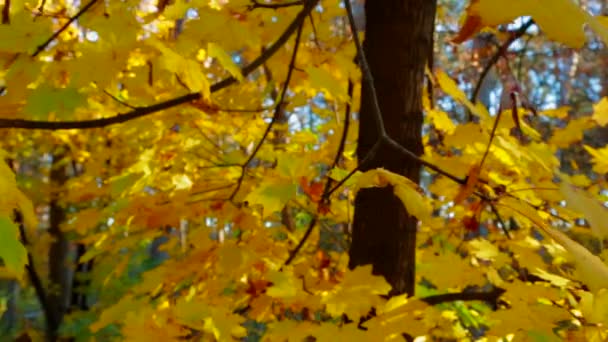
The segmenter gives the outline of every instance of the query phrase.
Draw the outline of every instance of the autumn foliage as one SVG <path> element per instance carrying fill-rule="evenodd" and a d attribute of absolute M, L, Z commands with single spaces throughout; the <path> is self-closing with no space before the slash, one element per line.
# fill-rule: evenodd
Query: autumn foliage
<path fill-rule="evenodd" d="M 381 168 L 360 173 L 355 154 L 362 75 L 353 38 L 364 33 L 347 20 L 344 3 L 336 0 L 269 1 L 241 0 L 110 1 L 4 0 L 0 30 L 0 135 L 0 217 L 1 301 L 5 336 L 86 341 L 263 340 L 376 341 L 420 338 L 454 340 L 495 339 L 601 341 L 608 338 L 608 255 L 602 245 L 608 235 L 607 185 L 608 148 L 590 138 L 592 132 L 608 125 L 608 98 L 593 98 L 587 110 L 574 110 L 566 100 L 553 108 L 534 102 L 509 48 L 527 38 L 573 50 L 608 43 L 608 19 L 569 0 L 504 0 L 438 1 L 437 28 L 461 23 L 449 37 L 436 37 L 436 63 L 428 69 L 424 99 L 423 157 L 417 158 L 398 145 L 391 148 L 423 166 L 421 185 Z M 347 268 L 354 195 L 361 189 L 388 186 L 418 222 L 416 294 L 388 297 L 392 287 L 369 266 Z M 469 43 L 478 33 L 491 34 L 498 44 L 471 80 L 448 55 L 473 49 Z M 502 81 L 502 104 L 490 109 L 472 94 L 484 66 L 497 69 Z"/>

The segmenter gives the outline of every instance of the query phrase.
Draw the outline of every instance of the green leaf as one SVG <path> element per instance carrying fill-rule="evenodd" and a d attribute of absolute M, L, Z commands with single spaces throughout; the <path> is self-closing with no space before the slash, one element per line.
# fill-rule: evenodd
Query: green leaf
<path fill-rule="evenodd" d="M 76 88 L 69 87 L 67 88 L 55 88 L 48 85 L 41 85 L 30 93 L 24 111 L 28 114 L 37 119 L 47 119 L 50 113 L 54 113 L 58 118 L 66 119 L 70 117 L 77 108 L 86 104 L 86 97 L 78 92 Z"/>
<path fill-rule="evenodd" d="M 25 266 L 28 262 L 27 255 L 27 251 L 19 240 L 18 228 L 14 222 L 6 217 L 0 217 L 0 257 L 4 262 L 5 266 L 9 272 L 12 272 L 17 278 L 21 278 Z"/>

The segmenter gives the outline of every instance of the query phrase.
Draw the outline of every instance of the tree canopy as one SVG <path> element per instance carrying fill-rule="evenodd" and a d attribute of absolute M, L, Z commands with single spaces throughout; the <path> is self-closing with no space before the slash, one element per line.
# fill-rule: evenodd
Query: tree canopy
<path fill-rule="evenodd" d="M 433 50 L 426 70 L 421 157 L 388 136 L 378 111 L 374 125 L 379 137 L 370 154 L 382 149 L 422 167 L 420 184 L 381 167 L 362 172 L 365 158 L 356 159 L 361 87 L 373 81 L 360 42 L 366 37 L 362 1 L 318 0 L 125 0 L 121 1 L 5 0 L 0 5 L 0 156 L 0 309 L 4 337 L 87 341 L 194 340 L 301 341 L 311 337 L 317 340 L 411 340 L 422 336 L 439 340 L 604 340 L 608 338 L 608 255 L 603 245 L 608 233 L 608 129 L 608 53 L 608 8 L 604 0 L 439 0 L 437 6 Z M 389 296 L 392 286 L 369 265 L 348 268 L 355 196 L 362 188 L 390 188 L 417 222 L 415 296 Z"/>

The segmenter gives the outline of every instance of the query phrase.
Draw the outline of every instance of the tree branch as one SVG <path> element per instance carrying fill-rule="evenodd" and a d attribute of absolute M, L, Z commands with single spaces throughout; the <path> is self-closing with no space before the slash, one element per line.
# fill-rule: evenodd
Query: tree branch
<path fill-rule="evenodd" d="M 21 119 L 12 119 L 0 118 L 0 128 L 13 128 L 32 129 L 51 130 L 74 129 L 88 129 L 105 127 L 110 125 L 123 123 L 138 118 L 200 99 L 202 95 L 199 93 L 191 93 L 149 106 L 143 107 L 121 114 L 111 117 L 96 119 L 77 121 L 41 121 Z M 316 5 L 319 0 L 306 0 L 303 8 L 276 41 L 270 46 L 257 58 L 248 65 L 242 68 L 241 73 L 245 77 L 251 73 L 273 56 L 287 41 L 301 24 Z M 210 88 L 211 93 L 219 91 L 237 82 L 235 78 L 230 76 L 212 85 Z"/>
<path fill-rule="evenodd" d="M 496 305 L 499 297 L 507 291 L 501 288 L 495 288 L 488 292 L 465 292 L 449 293 L 424 297 L 419 299 L 429 304 L 434 305 L 456 301 L 485 301 L 494 305 Z"/>
<path fill-rule="evenodd" d="M 527 29 L 535 23 L 534 20 L 530 19 L 511 35 L 511 37 L 504 42 L 498 49 L 492 57 L 487 63 L 481 73 L 470 99 L 471 103 L 476 103 L 478 94 L 479 94 L 482 85 L 485 78 L 491 69 L 505 53 L 512 44 L 526 33 Z"/>
<path fill-rule="evenodd" d="M 288 259 L 284 263 L 284 267 L 291 263 L 307 241 L 315 226 L 318 220 L 318 215 L 323 207 L 328 208 L 330 204 L 330 197 L 334 190 L 331 186 L 333 181 L 330 177 L 327 177 L 322 196 L 320 201 L 317 205 L 317 210 L 316 214 L 312 219 L 307 228 L 304 234 L 294 249 L 290 251 Z M 339 146 L 332 164 L 329 170 L 331 170 L 339 164 L 344 150 L 350 124 L 351 108 L 350 100 L 351 101 L 353 97 L 354 83 L 349 79 L 348 88 L 348 92 L 349 102 L 346 102 L 345 118 L 343 130 Z M 340 186 L 343 183 L 339 183 Z"/>
<path fill-rule="evenodd" d="M 29 279 L 35 291 L 38 300 L 44 314 L 48 333 L 53 318 L 53 314 L 49 305 L 47 294 L 40 276 L 35 267 L 33 257 L 28 249 L 27 256 L 28 262 L 26 266 L 26 270 Z M 25 230 L 22 213 L 16 210 L 14 212 L 15 221 L 19 228 L 20 237 L 22 242 L 26 248 L 30 247 L 30 243 L 27 237 Z"/>
<path fill-rule="evenodd" d="M 278 117 L 282 109 L 283 102 L 286 96 L 289 85 L 294 69 L 304 23 L 304 21 L 302 21 L 297 31 L 295 39 L 294 46 L 285 81 L 278 99 L 276 101 L 274 111 L 272 118 L 260 140 L 248 158 L 242 166 L 241 174 L 238 180 L 235 188 L 229 198 L 231 202 L 239 191 L 245 176 L 246 170 L 251 162 L 253 160 L 268 136 Z"/>
<path fill-rule="evenodd" d="M 276 9 L 289 7 L 303 5 L 304 1 L 300 0 L 282 3 L 263 3 L 257 0 L 251 0 L 251 5 L 247 6 L 249 10 L 253 10 L 257 8 Z"/>
<path fill-rule="evenodd" d="M 462 185 L 466 184 L 466 179 L 461 179 L 420 158 L 414 153 L 402 146 L 391 138 L 386 132 L 372 74 L 368 64 L 359 38 L 357 34 L 357 29 L 352 11 L 352 6 L 349 0 L 343 0 L 347 15 L 358 57 L 363 79 L 368 83 L 374 111 L 374 119 L 379 138 L 369 152 L 363 159 L 359 161 L 359 165 L 354 169 L 344 178 L 337 183 L 333 188 L 329 189 L 328 182 L 322 198 L 317 207 L 317 213 L 323 208 L 323 204 L 327 202 L 332 193 L 339 188 L 376 154 L 379 149 L 383 144 L 387 144 L 395 149 L 400 153 L 436 172 L 449 178 Z M 315 215 L 307 228 L 306 232 L 297 245 L 290 253 L 284 265 L 289 265 L 303 246 L 310 235 L 317 221 L 317 216 Z"/>
<path fill-rule="evenodd" d="M 42 44 L 38 46 L 36 50 L 31 54 L 31 57 L 36 57 L 52 42 L 63 32 L 76 20 L 92 7 L 98 0 L 92 0 L 83 7 L 72 17 L 58 30 Z"/>

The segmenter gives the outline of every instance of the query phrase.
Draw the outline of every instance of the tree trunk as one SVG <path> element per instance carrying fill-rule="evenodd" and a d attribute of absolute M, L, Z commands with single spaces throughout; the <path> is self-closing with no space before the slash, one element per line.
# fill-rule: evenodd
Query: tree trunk
<path fill-rule="evenodd" d="M 365 5 L 366 21 L 366 36 L 363 48 L 374 78 L 374 82 L 387 133 L 403 146 L 419 155 L 424 151 L 421 140 L 422 110 L 422 90 L 425 66 L 432 48 L 436 0 L 368 0 Z M 415 275 L 416 219 L 407 213 L 402 203 L 394 196 L 391 188 L 361 189 L 356 198 L 352 243 L 350 250 L 350 268 L 371 263 L 375 274 L 383 275 L 393 287 L 392 295 L 404 293 L 414 295 Z M 364 158 L 378 138 L 373 118 L 374 112 L 368 85 L 364 82 L 362 87 L 359 136 L 357 152 L 360 161 Z M 416 182 L 419 181 L 420 165 L 404 157 L 398 155 L 392 150 L 385 148 L 380 150 L 361 171 L 380 167 L 405 176 Z"/>
<path fill-rule="evenodd" d="M 60 197 L 64 186 L 68 179 L 67 169 L 63 160 L 64 152 L 56 152 L 53 156 L 50 174 L 51 189 L 49 224 L 48 231 L 52 238 L 52 242 L 49 251 L 49 285 L 47 291 L 47 296 L 49 311 L 46 318 L 47 322 L 47 340 L 54 341 L 57 339 L 58 330 L 69 305 L 71 278 L 73 272 L 69 258 L 70 246 L 69 240 L 61 229 L 61 225 L 64 224 L 66 217 L 65 209 L 60 202 Z"/>

